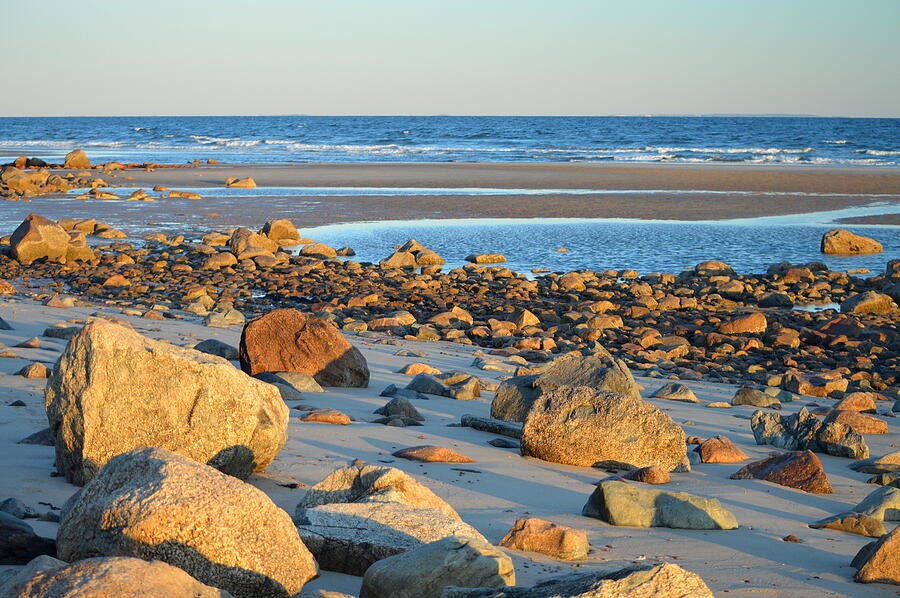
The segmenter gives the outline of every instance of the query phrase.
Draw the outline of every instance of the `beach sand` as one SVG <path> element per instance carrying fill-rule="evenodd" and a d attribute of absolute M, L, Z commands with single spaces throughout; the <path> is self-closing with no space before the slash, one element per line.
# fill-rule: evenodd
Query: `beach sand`
<path fill-rule="evenodd" d="M 315 201 L 286 215 L 305 227 L 347 222 L 443 218 L 623 218 L 697 221 L 802 214 L 878 204 L 896 204 L 900 199 L 900 173 L 896 169 L 803 167 L 747 165 L 553 164 L 311 164 L 287 166 L 208 166 L 186 169 L 129 170 L 100 175 L 111 184 L 149 188 L 159 184 L 172 189 L 224 187 L 226 177 L 253 177 L 260 187 L 362 187 L 489 188 L 510 189 L 510 195 L 473 196 L 469 195 L 354 197 L 314 197 Z M 199 218 L 199 225 L 208 220 L 210 229 L 223 225 L 259 225 L 265 218 L 266 195 L 238 202 L 207 197 L 197 201 L 166 200 L 174 212 L 221 213 L 221 219 Z M 18 219 L 32 210 L 49 216 L 69 209 L 81 217 L 98 217 L 127 209 L 119 203 L 104 203 L 98 210 L 89 202 L 59 204 L 58 199 L 37 197 L 29 203 L 3 206 Z M 548 194 L 539 196 L 516 194 L 515 189 L 593 189 L 623 193 L 591 195 Z M 896 215 L 867 215 L 866 224 L 896 223 Z M 160 208 L 148 207 L 142 209 L 152 216 Z M 693 191 L 713 191 L 725 193 L 689 193 Z"/>
<path fill-rule="evenodd" d="M 737 517 L 741 528 L 730 531 L 702 531 L 614 527 L 579 514 L 602 471 L 572 467 L 521 457 L 516 450 L 494 448 L 486 442 L 496 436 L 462 427 L 448 427 L 466 413 L 488 416 L 492 392 L 472 402 L 435 397 L 415 404 L 426 418 L 423 427 L 395 428 L 366 422 L 387 399 L 377 396 L 388 383 L 403 384 L 409 379 L 394 372 L 407 363 L 420 360 L 443 370 L 463 370 L 496 380 L 499 374 L 470 368 L 475 348 L 451 343 L 396 341 L 390 344 L 349 336 L 368 361 L 373 376 L 368 389 L 328 389 L 323 393 L 306 393 L 304 404 L 340 409 L 356 420 L 350 427 L 300 422 L 292 415 L 288 444 L 266 473 L 248 480 L 291 514 L 304 490 L 282 487 L 288 483 L 313 484 L 354 458 L 401 468 L 432 489 L 495 544 L 518 517 L 529 515 L 587 530 L 593 549 L 587 560 L 575 566 L 534 554 L 511 551 L 520 586 L 565 573 L 615 569 L 635 563 L 673 562 L 700 575 L 717 595 L 748 597 L 883 596 L 896 591 L 888 586 L 854 584 L 850 560 L 869 538 L 831 530 L 812 530 L 805 524 L 853 506 L 875 487 L 863 483 L 868 476 L 849 470 L 849 460 L 820 454 L 835 494 L 814 495 L 760 481 L 727 479 L 742 465 L 700 464 L 691 473 L 677 473 L 665 488 L 719 498 Z M 43 380 L 29 380 L 11 374 L 33 360 L 53 364 L 65 341 L 41 338 L 42 349 L 13 349 L 21 358 L 0 358 L 0 471 L 4 471 L 1 497 L 14 496 L 42 512 L 39 501 L 60 507 L 77 489 L 55 476 L 53 447 L 16 444 L 20 439 L 45 427 Z M 0 300 L 0 314 L 15 329 L 0 332 L 0 342 L 12 346 L 60 322 L 84 321 L 97 312 L 125 317 L 141 333 L 185 346 L 212 337 L 237 346 L 241 327 L 224 330 L 203 327 L 192 315 L 181 321 L 153 321 L 123 316 L 118 309 L 97 306 L 54 309 L 24 298 Z M 735 386 L 702 382 L 685 382 L 703 402 L 696 405 L 649 399 L 693 435 L 725 434 L 754 459 L 767 456 L 773 448 L 754 444 L 748 420 L 754 408 L 708 409 L 702 403 L 731 399 Z M 477 460 L 460 471 L 451 464 L 418 464 L 390 456 L 395 449 L 424 444 L 447 446 Z M 358 593 L 360 578 L 325 572 L 306 587 Z M 900 437 L 899 433 L 866 437 L 874 456 L 888 452 Z M 57 524 L 29 519 L 39 534 L 54 537 Z M 404 347 L 427 352 L 427 358 L 402 358 L 393 354 Z M 646 397 L 666 380 L 638 378 Z M 783 413 L 795 413 L 803 403 L 785 404 Z M 792 533 L 804 543 L 788 543 L 780 539 Z M 25 407 L 7 405 L 18 398 Z"/>

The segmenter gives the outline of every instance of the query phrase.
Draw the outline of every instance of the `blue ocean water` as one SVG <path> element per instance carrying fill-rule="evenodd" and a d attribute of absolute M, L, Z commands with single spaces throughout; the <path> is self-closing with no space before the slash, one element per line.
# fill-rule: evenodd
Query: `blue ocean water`
<path fill-rule="evenodd" d="M 100 117 L 0 118 L 0 162 L 23 154 L 56 161 L 73 148 L 83 147 L 94 161 L 111 160 L 170 163 L 211 158 L 230 163 L 358 162 L 570 162 L 574 161 L 679 162 L 720 162 L 860 166 L 900 166 L 900 119 L 867 119 L 796 117 L 660 117 L 650 116 L 620 117 L 282 116 L 236 117 Z"/>

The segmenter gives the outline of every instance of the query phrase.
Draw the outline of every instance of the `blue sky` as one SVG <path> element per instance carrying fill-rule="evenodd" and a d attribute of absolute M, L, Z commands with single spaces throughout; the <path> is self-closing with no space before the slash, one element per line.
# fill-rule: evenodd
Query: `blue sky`
<path fill-rule="evenodd" d="M 6 5 L 0 45 L 8 73 L 0 97 L 0 116 L 202 114 L 637 114 L 768 113 L 900 117 L 900 0 L 755 0 L 749 3 L 730 0 L 446 0 L 158 0 L 140 3 L 120 0 L 46 0 Z"/>

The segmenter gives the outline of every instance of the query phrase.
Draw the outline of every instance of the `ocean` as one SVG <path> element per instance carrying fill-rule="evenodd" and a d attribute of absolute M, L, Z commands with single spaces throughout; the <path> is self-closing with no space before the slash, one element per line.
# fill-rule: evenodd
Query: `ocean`
<path fill-rule="evenodd" d="M 94 162 L 111 161 L 182 163 L 199 158 L 234 163 L 371 162 L 649 162 L 787 164 L 838 166 L 900 166 L 900 119 L 711 116 L 705 117 L 632 116 L 614 117 L 302 116 L 244 116 L 236 117 L 102 117 L 0 118 L 0 161 L 5 162 L 23 154 L 57 162 L 72 148 L 83 147 Z"/>

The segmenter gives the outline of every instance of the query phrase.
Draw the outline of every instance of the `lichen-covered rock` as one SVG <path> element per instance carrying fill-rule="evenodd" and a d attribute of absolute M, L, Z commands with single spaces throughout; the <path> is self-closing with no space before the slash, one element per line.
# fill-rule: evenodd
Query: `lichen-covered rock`
<path fill-rule="evenodd" d="M 542 394 L 529 411 L 523 427 L 521 442 L 521 454 L 548 461 L 586 467 L 606 466 L 633 469 L 656 465 L 668 470 L 686 471 L 690 469 L 686 451 L 684 432 L 667 414 L 644 400 L 612 392 L 605 392 L 586 387 L 562 387 Z"/>
<path fill-rule="evenodd" d="M 444 587 L 448 586 L 471 587 L 498 587 L 515 583 L 515 573 L 512 561 L 507 555 L 488 543 L 476 539 L 461 537 L 448 537 L 381 560 L 369 567 L 363 578 L 360 598 L 439 598 Z"/>
<path fill-rule="evenodd" d="M 295 371 L 311 375 L 320 385 L 338 387 L 367 387 L 369 379 L 369 370 L 365 359 L 359 351 L 329 322 L 293 309 L 277 309 L 252 320 L 245 325 L 240 340 L 241 369 L 252 375 L 267 372 Z"/>
<path fill-rule="evenodd" d="M 69 562 L 96 556 L 132 556 L 148 560 L 162 560 L 185 571 L 199 581 L 228 591 L 238 597 L 286 597 L 295 595 L 317 572 L 315 561 L 301 541 L 289 515 L 275 505 L 263 492 L 239 480 L 164 449 L 142 448 L 114 457 L 86 486 L 73 496 L 65 506 L 57 537 L 59 558 Z"/>
<path fill-rule="evenodd" d="M 97 321 L 86 326 L 73 337 L 56 363 L 48 380 L 45 396 L 47 414 L 56 442 L 57 466 L 70 482 L 82 486 L 112 457 L 138 447 L 151 446 L 166 448 L 235 476 L 245 477 L 268 466 L 286 442 L 289 413 L 276 388 L 245 375 L 222 358 L 146 338 L 132 330 L 106 321 Z"/>
<path fill-rule="evenodd" d="M 80 597 L 103 598 L 232 598 L 231 593 L 201 583 L 182 570 L 159 560 L 148 561 L 138 558 L 114 556 L 89 558 L 70 564 L 54 559 L 29 567 L 0 586 L 0 596 L 7 598 L 76 598 Z"/>

